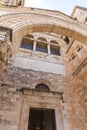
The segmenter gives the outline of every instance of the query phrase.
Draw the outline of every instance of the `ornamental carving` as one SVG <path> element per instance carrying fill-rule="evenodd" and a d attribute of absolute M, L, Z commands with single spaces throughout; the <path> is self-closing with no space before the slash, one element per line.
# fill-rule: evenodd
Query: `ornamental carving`
<path fill-rule="evenodd" d="M 12 53 L 12 47 L 10 39 L 10 31 L 9 31 L 5 29 L 5 30 L 1 28 L 0 31 L 0 61 L 5 63 L 5 65 L 8 61 L 8 58 L 11 57 Z"/>

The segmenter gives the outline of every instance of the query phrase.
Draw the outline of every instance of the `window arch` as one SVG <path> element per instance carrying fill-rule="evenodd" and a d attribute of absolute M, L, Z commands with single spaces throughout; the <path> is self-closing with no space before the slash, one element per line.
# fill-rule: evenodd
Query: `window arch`
<path fill-rule="evenodd" d="M 53 44 L 59 44 L 57 41 L 53 40 L 51 40 L 50 43 Z"/>
<path fill-rule="evenodd" d="M 28 35 L 25 35 L 22 39 L 20 47 L 24 49 L 26 49 L 30 50 L 30 53 L 32 49 L 32 51 L 36 51 L 50 54 L 58 56 L 60 56 L 60 48 L 59 43 L 55 40 L 54 39 L 52 40 L 48 43 L 47 39 L 43 37 L 39 37 L 36 39 L 33 38 L 35 37 L 31 34 L 26 34 Z M 36 54 L 38 54 L 37 52 Z"/>
<path fill-rule="evenodd" d="M 49 87 L 45 84 L 41 83 L 39 84 L 37 84 L 35 88 L 37 90 L 50 91 Z"/>
<path fill-rule="evenodd" d="M 32 40 L 34 39 L 34 36 L 30 34 L 28 34 L 23 37 L 26 38 L 28 39 L 28 38 Z"/>
<path fill-rule="evenodd" d="M 51 40 L 50 43 L 50 53 L 54 55 L 59 55 L 60 57 L 60 48 L 59 43 L 55 40 Z"/>
<path fill-rule="evenodd" d="M 42 52 L 47 53 L 47 43 L 46 45 L 47 41 L 45 38 L 41 37 L 40 37 L 38 38 L 37 38 L 36 51 L 38 51 Z"/>
<path fill-rule="evenodd" d="M 50 50 L 51 54 L 55 55 L 59 55 L 60 57 L 60 47 L 59 46 L 51 45 L 50 46 Z"/>
<path fill-rule="evenodd" d="M 42 37 L 38 37 L 37 40 L 38 42 L 42 42 L 47 43 L 47 40 L 46 39 Z"/>
<path fill-rule="evenodd" d="M 26 34 L 28 35 L 25 35 L 22 39 L 20 47 L 23 48 L 31 50 L 33 50 L 33 45 L 34 37 L 30 34 Z"/>

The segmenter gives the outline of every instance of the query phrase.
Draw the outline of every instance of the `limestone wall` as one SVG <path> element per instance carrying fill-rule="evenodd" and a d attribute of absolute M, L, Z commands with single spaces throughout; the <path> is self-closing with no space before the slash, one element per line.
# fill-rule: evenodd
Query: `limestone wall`
<path fill-rule="evenodd" d="M 79 39 L 79 41 L 84 41 L 87 45 L 86 40 L 86 36 L 83 36 L 86 32 L 86 29 L 81 24 L 79 30 L 78 29 L 79 25 L 77 25 L 77 23 L 72 20 L 69 21 L 73 21 L 69 26 L 67 20 L 66 22 L 68 28 L 68 25 L 71 29 L 73 24 L 76 26 L 73 28 L 74 31 L 68 30 L 64 28 L 60 29 L 61 34 L 57 39 L 61 48 L 61 56 L 54 56 L 50 54 L 47 53 L 46 55 L 41 52 L 31 51 L 26 51 L 20 48 L 21 41 L 23 36 L 25 35 L 35 31 L 35 32 L 39 30 L 39 28 L 41 32 L 43 32 L 42 28 L 36 26 L 34 29 L 34 26 L 30 28 L 29 26 L 23 27 L 23 23 L 22 25 L 23 29 L 15 31 L 15 34 L 13 31 L 12 37 L 10 36 L 12 39 L 12 55 L 13 56 L 8 59 L 9 55 L 7 55 L 8 63 L 4 68 L 4 66 L 3 62 L 0 62 L 0 71 L 4 70 L 1 74 L 0 79 L 0 130 L 27 130 L 28 124 L 29 107 L 33 107 L 50 108 L 55 109 L 56 122 L 57 130 L 87 130 L 87 95 L 86 90 L 87 78 L 86 55 L 87 50 L 86 49 L 86 45 L 84 46 L 79 42 L 76 39 Z M 17 29 L 16 26 L 21 25 L 20 24 L 20 20 L 24 19 L 25 14 L 22 18 L 21 14 L 18 15 L 18 14 L 13 17 L 9 15 L 9 20 L 7 15 L 6 17 L 0 19 L 2 22 L 1 26 L 2 25 L 3 27 L 5 22 L 6 27 L 12 27 L 16 29 Z M 78 63 L 77 70 L 74 68 L 74 64 L 69 61 L 72 54 L 72 53 L 76 53 L 77 55 L 77 50 L 76 45 L 81 45 L 83 46 L 83 50 L 82 53 L 79 53 L 78 56 L 81 56 Z M 63 34 L 70 36 L 71 34 L 73 38 L 76 38 L 70 49 L 68 52 L 66 49 L 69 49 L 67 43 L 65 42 L 61 36 Z M 35 86 L 40 83 L 44 83 L 49 87 L 50 91 L 51 92 L 44 92 L 38 91 L 38 92 L 35 90 Z M 25 15 L 28 16 L 32 16 L 31 18 L 29 22 L 36 22 L 41 15 L 37 16 L 33 15 Z M 56 29 L 53 25 L 52 30 L 51 28 L 46 26 L 45 30 L 58 33 L 58 28 L 56 31 L 52 31 Z M 50 17 L 46 16 L 46 22 L 43 16 L 43 20 L 38 22 L 40 22 L 45 21 L 47 24 L 48 18 L 51 23 L 52 21 Z M 85 32 L 85 33 L 79 34 L 76 32 L 75 27 L 79 32 L 80 29 L 84 29 L 80 31 Z M 4 51 L 7 54 L 7 41 L 2 44 L 6 43 L 5 46 Z M 53 24 L 58 22 L 52 16 L 53 22 Z M 74 70 L 74 69 L 79 73 L 72 74 L 72 70 Z M 46 38 L 51 39 L 49 38 L 51 34 L 49 34 L 49 37 L 48 34 Z M 54 13 L 57 18 L 58 14 Z M 26 21 L 24 21 L 24 25 L 26 25 Z M 17 23 L 15 27 L 14 25 L 15 22 Z M 24 9 L 25 13 L 27 9 Z M 78 72 L 79 65 L 80 67 L 79 71 Z M 23 91 L 24 88 L 27 91 Z M 0 48 L 2 51 L 3 47 Z M 41 11 L 43 12 L 41 13 L 45 12 L 47 11 Z M 50 14 L 51 15 L 50 11 L 48 11 Z M 66 16 L 62 14 L 63 16 L 67 17 Z M 61 24 L 58 24 L 59 27 Z M 38 13 L 38 9 L 36 9 L 37 11 Z M 68 16 L 68 20 L 70 19 Z M 15 21 L 16 19 L 19 21 Z M 5 56 L 4 54 L 4 58 L 6 58 Z M 85 57 L 85 61 L 84 63 L 84 59 Z M 19 8 L 18 11 L 19 13 Z M 21 17 L 22 19 L 19 18 Z M 26 19 L 27 21 L 27 16 Z"/>

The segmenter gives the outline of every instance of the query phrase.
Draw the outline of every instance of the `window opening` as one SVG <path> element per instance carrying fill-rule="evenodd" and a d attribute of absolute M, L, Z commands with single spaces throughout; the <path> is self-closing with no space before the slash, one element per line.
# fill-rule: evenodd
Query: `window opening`
<path fill-rule="evenodd" d="M 60 47 L 59 46 L 55 46 L 51 45 L 50 48 L 51 54 L 58 55 L 60 56 Z"/>
<path fill-rule="evenodd" d="M 22 40 L 20 47 L 23 48 L 31 50 L 33 50 L 33 38 L 34 40 L 33 36 L 28 34 L 29 35 L 24 36 L 24 38 Z"/>
<path fill-rule="evenodd" d="M 19 0 L 18 3 L 19 6 L 21 6 L 21 0 Z"/>
<path fill-rule="evenodd" d="M 75 54 L 72 54 L 71 58 L 73 62 L 73 63 L 76 67 L 78 59 Z"/>
<path fill-rule="evenodd" d="M 70 41 L 68 37 L 67 36 L 64 38 L 64 42 L 65 40 L 67 44 L 69 44 L 69 40 Z"/>
<path fill-rule="evenodd" d="M 78 47 L 77 50 L 78 53 L 80 51 L 82 47 Z"/>
<path fill-rule="evenodd" d="M 81 57 L 82 55 L 82 46 L 77 46 L 77 51 L 79 56 Z"/>
<path fill-rule="evenodd" d="M 42 83 L 39 84 L 34 88 L 38 90 L 50 91 L 49 87 L 46 85 Z"/>
<path fill-rule="evenodd" d="M 38 51 L 42 52 L 47 53 L 47 44 L 39 42 L 37 42 L 36 49 L 36 51 Z"/>
<path fill-rule="evenodd" d="M 29 41 L 25 40 L 22 40 L 21 46 L 19 47 L 31 50 L 33 50 L 33 41 L 27 40 Z"/>
<path fill-rule="evenodd" d="M 24 36 L 24 38 L 34 40 L 34 37 L 30 34 L 28 34 Z"/>
<path fill-rule="evenodd" d="M 45 38 L 41 37 L 37 38 L 37 41 L 40 42 L 47 43 L 47 40 Z"/>
<path fill-rule="evenodd" d="M 57 41 L 53 40 L 51 40 L 50 43 L 53 44 L 59 44 Z"/>

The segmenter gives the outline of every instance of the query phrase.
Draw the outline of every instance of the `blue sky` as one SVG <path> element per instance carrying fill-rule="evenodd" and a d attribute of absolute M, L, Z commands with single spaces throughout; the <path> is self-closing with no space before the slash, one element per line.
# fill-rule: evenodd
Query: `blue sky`
<path fill-rule="evenodd" d="M 57 10 L 69 15 L 70 15 L 75 5 L 84 6 L 82 7 L 87 7 L 87 0 L 25 0 L 25 6 L 28 7 L 33 7 L 46 9 Z"/>

